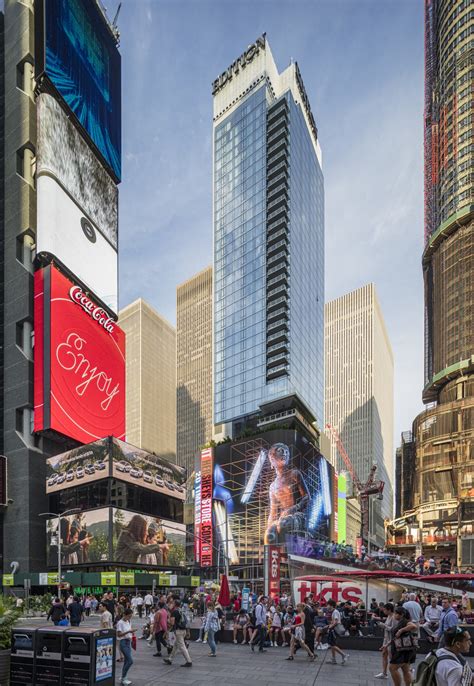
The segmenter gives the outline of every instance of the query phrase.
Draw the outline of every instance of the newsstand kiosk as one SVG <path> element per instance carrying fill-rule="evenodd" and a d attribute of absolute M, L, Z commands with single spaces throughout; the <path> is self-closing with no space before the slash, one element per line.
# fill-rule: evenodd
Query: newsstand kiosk
<path fill-rule="evenodd" d="M 23 625 L 18 627 L 14 627 L 11 632 L 11 650 L 10 673 L 10 686 L 34 686 L 35 682 L 35 655 L 38 626 Z"/>
<path fill-rule="evenodd" d="M 102 686 L 114 686 L 115 682 L 115 629 L 96 629 L 89 627 L 68 628 L 64 633 L 63 672 L 62 686 L 94 686 L 98 684 Z"/>

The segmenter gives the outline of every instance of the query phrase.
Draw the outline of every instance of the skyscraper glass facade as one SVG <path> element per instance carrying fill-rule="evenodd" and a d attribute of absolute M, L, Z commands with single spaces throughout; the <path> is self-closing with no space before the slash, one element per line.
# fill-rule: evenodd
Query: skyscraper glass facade
<path fill-rule="evenodd" d="M 257 412 L 263 403 L 295 394 L 316 418 L 320 428 L 323 424 L 324 256 L 324 183 L 314 131 L 309 126 L 302 93 L 297 89 L 295 65 L 289 67 L 280 88 L 274 85 L 279 78 L 268 48 L 266 58 L 271 60 L 269 72 L 273 82 L 268 77 L 264 61 L 259 77 L 234 100 L 228 110 L 214 120 L 214 424 L 222 424 Z M 240 90 L 238 79 L 248 77 L 248 71 L 235 76 L 229 89 Z"/>

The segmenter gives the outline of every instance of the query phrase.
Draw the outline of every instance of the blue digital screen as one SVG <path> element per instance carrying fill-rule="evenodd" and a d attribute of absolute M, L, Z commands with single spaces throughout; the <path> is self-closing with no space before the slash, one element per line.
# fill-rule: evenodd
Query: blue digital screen
<path fill-rule="evenodd" d="M 44 0 L 43 18 L 44 50 L 41 69 L 75 116 L 98 150 L 118 182 L 121 177 L 121 60 L 114 37 L 106 24 L 105 19 L 95 0 Z"/>

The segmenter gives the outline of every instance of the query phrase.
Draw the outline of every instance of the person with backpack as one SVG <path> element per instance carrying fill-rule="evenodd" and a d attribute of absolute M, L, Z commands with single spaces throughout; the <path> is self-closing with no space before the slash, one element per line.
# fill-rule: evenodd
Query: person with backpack
<path fill-rule="evenodd" d="M 187 619 L 185 614 L 181 607 L 181 602 L 177 599 L 171 599 L 169 603 L 170 619 L 170 632 L 174 634 L 175 638 L 171 652 L 169 656 L 163 660 L 166 665 L 171 665 L 178 649 L 185 658 L 185 663 L 181 666 L 186 667 L 192 667 L 192 663 L 190 655 L 185 642 L 187 623 Z"/>
<path fill-rule="evenodd" d="M 410 686 L 412 681 L 411 670 L 411 665 L 416 661 L 416 651 L 418 639 L 418 628 L 415 623 L 411 621 L 409 613 L 404 607 L 398 606 L 394 612 L 396 625 L 392 628 L 391 655 L 389 671 L 395 686 L 401 686 L 402 682 L 402 675 L 405 686 Z"/>
<path fill-rule="evenodd" d="M 328 629 L 328 643 L 330 647 L 332 657 L 329 663 L 334 665 L 337 664 L 336 658 L 336 654 L 340 654 L 342 656 L 342 660 L 341 664 L 346 664 L 349 655 L 343 652 L 341 648 L 337 644 L 338 637 L 344 635 L 345 631 L 344 627 L 341 621 L 341 615 L 336 606 L 336 602 L 332 599 L 330 599 L 327 604 L 331 613 L 330 622 Z"/>
<path fill-rule="evenodd" d="M 471 686 L 473 679 L 473 673 L 467 661 L 462 655 L 469 653 L 471 645 L 471 638 L 469 632 L 457 626 L 449 629 L 445 632 L 445 647 L 431 652 L 418 666 L 416 676 L 412 686 Z"/>
<path fill-rule="evenodd" d="M 221 625 L 221 621 L 215 607 L 214 603 L 209 602 L 207 606 L 207 613 L 206 617 L 205 630 L 207 633 L 208 638 L 207 639 L 209 646 L 210 650 L 209 657 L 216 657 L 216 644 L 215 637 L 216 633 L 220 630 Z"/>

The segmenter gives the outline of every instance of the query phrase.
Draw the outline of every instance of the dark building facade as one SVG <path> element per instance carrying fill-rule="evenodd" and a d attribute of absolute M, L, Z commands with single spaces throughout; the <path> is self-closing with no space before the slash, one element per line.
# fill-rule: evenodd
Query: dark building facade
<path fill-rule="evenodd" d="M 425 293 L 425 383 L 422 400 L 430 406 L 414 420 L 413 431 L 416 449 L 416 468 L 413 506 L 417 524 L 417 545 L 428 554 L 444 553 L 456 560 L 460 568 L 474 565 L 474 229 L 474 149 L 472 127 L 474 112 L 473 90 L 474 18 L 471 0 L 425 0 L 425 110 L 424 114 L 425 206 L 425 245 L 422 259 Z"/>
<path fill-rule="evenodd" d="M 396 452 L 395 477 L 396 482 L 395 497 L 395 513 L 396 517 L 400 517 L 402 513 L 413 508 L 413 490 L 415 478 L 415 444 L 413 438 L 412 432 L 408 431 L 401 434 L 401 443 Z"/>

